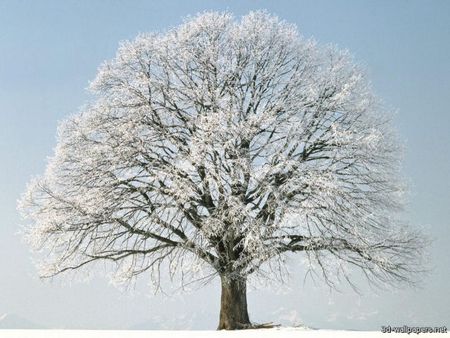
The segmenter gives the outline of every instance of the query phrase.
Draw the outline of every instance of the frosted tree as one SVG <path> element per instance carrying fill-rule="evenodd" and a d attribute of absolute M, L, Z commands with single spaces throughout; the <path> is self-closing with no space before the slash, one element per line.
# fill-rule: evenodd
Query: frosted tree
<path fill-rule="evenodd" d="M 31 182 L 18 207 L 30 221 L 25 227 L 27 241 L 45 253 L 41 266 L 41 275 L 48 277 L 103 261 L 111 262 L 116 280 L 125 282 L 146 271 L 158 287 L 163 270 L 184 284 L 198 279 L 220 277 L 222 287 L 219 330 L 252 327 L 247 310 L 246 286 L 249 277 L 283 276 L 287 257 L 294 253 L 310 272 L 332 286 L 342 280 L 353 283 L 348 272 L 359 268 L 370 282 L 382 285 L 411 281 L 418 270 L 424 241 L 420 233 L 408 228 L 401 219 L 403 185 L 399 173 L 399 146 L 388 115 L 372 93 L 364 74 L 346 52 L 301 37 L 294 26 L 264 12 L 253 12 L 236 21 L 229 13 L 204 13 L 163 34 L 144 34 L 129 42 L 122 43 L 114 59 L 103 64 L 90 87 L 96 99 L 60 125 L 56 149 L 43 176 Z"/>

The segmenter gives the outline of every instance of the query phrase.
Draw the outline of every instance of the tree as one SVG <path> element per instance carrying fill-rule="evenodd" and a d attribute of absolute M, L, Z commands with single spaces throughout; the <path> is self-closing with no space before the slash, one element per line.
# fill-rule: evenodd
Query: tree
<path fill-rule="evenodd" d="M 121 45 L 114 60 L 103 64 L 90 87 L 96 98 L 80 112 L 64 121 L 59 128 L 57 146 L 44 175 L 31 183 L 19 206 L 31 222 L 25 227 L 26 239 L 46 252 L 41 274 L 47 277 L 102 261 L 111 261 L 117 268 L 116 278 L 127 281 L 147 271 L 159 287 L 161 268 L 180 278 L 183 284 L 197 279 L 220 277 L 222 287 L 219 329 L 245 328 L 251 325 L 247 309 L 246 289 L 248 277 L 284 276 L 287 255 L 302 253 L 310 271 L 333 287 L 343 278 L 352 284 L 348 267 L 358 267 L 371 283 L 379 285 L 413 281 L 418 270 L 425 241 L 420 233 L 408 228 L 399 216 L 403 186 L 399 171 L 400 146 L 392 129 L 389 115 L 373 94 L 363 72 L 346 52 L 331 46 L 320 46 L 299 36 L 295 27 L 264 12 L 252 12 L 237 22 L 229 13 L 203 13 L 164 34 L 145 34 Z"/>

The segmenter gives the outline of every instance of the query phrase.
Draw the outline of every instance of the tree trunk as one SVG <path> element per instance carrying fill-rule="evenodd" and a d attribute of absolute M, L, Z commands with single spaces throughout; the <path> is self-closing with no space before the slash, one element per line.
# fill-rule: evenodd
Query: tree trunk
<path fill-rule="evenodd" d="M 225 277 L 221 277 L 221 300 L 220 317 L 218 330 L 232 330 L 248 328 L 251 325 L 247 309 L 246 283 L 246 279 L 240 279 L 238 280 Z"/>

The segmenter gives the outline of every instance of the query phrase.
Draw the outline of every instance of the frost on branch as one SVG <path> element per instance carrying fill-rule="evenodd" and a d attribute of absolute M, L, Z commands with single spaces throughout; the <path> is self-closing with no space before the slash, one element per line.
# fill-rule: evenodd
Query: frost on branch
<path fill-rule="evenodd" d="M 96 97 L 96 101 L 65 121 L 59 128 L 57 146 L 44 175 L 31 183 L 19 206 L 30 221 L 26 231 L 28 241 L 48 254 L 44 261 L 43 275 L 50 276 L 97 261 L 111 261 L 117 268 L 117 281 L 126 281 L 147 270 L 158 284 L 161 266 L 165 266 L 172 275 L 179 272 L 184 281 L 216 275 L 242 279 L 265 270 L 280 271 L 288 253 L 300 253 L 331 286 L 339 276 L 347 278 L 347 267 L 359 267 L 373 283 L 410 281 L 414 272 L 418 271 L 424 241 L 421 234 L 408 229 L 397 216 L 402 204 L 402 185 L 399 175 L 399 146 L 390 125 L 389 117 L 372 94 L 364 74 L 353 62 L 347 52 L 318 45 L 299 36 L 295 27 L 263 12 L 253 12 L 236 22 L 228 13 L 205 13 L 164 34 L 142 34 L 132 41 L 122 43 L 114 59 L 103 64 L 90 87 Z"/>

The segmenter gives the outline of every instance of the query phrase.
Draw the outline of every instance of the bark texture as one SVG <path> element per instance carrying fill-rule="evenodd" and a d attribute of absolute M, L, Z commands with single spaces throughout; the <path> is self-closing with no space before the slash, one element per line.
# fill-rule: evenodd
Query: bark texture
<path fill-rule="evenodd" d="M 249 328 L 251 325 L 247 309 L 246 280 L 244 279 L 233 279 L 222 277 L 221 280 L 221 301 L 220 316 L 218 330 L 232 330 Z"/>

